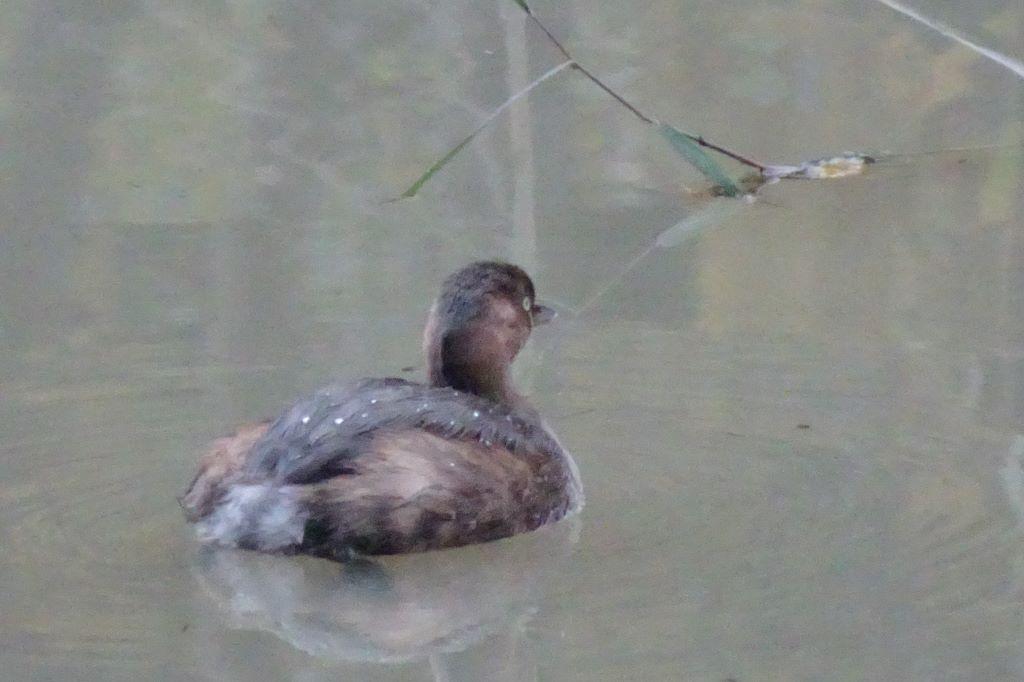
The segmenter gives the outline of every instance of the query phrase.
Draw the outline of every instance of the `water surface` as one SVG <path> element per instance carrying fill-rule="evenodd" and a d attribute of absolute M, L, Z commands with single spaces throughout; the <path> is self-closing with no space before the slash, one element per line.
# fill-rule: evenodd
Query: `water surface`
<path fill-rule="evenodd" d="M 407 202 L 386 203 L 507 96 L 559 62 L 558 54 L 524 23 L 514 3 L 270 2 L 187 3 L 122 0 L 103 4 L 13 2 L 0 9 L 0 339 L 0 665 L 11 680 L 760 680 L 1014 680 L 1024 678 L 1024 431 L 1023 81 L 1007 70 L 875 2 L 537 3 L 537 10 L 583 62 L 657 117 L 771 162 L 795 162 L 848 149 L 897 152 L 861 178 L 775 184 L 670 248 L 651 248 L 662 231 L 711 209 L 695 174 L 656 135 L 593 86 L 567 71 L 542 86 Z M 589 501 L 579 523 L 500 543 L 345 570 L 325 562 L 199 551 L 175 504 L 203 443 L 238 422 L 268 415 L 328 379 L 393 373 L 418 362 L 418 331 L 438 281 L 471 258 L 496 256 L 522 263 L 563 313 L 559 324 L 540 331 L 518 365 L 519 379 L 580 463 Z M 915 8 L 1016 59 L 1024 58 L 1024 11 L 1017 2 L 953 3 L 919 0 Z"/>

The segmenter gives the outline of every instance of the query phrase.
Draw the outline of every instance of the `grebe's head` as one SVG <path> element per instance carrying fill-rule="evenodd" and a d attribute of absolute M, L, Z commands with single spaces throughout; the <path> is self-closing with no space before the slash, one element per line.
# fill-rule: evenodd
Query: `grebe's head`
<path fill-rule="evenodd" d="M 533 327 L 554 318 L 554 311 L 536 302 L 534 286 L 530 278 L 521 268 L 507 263 L 487 261 L 473 263 L 452 274 L 443 283 L 440 294 L 432 307 L 424 335 L 424 348 L 431 385 L 448 386 L 503 402 L 513 401 L 515 396 L 509 384 L 508 368 L 527 340 Z"/>

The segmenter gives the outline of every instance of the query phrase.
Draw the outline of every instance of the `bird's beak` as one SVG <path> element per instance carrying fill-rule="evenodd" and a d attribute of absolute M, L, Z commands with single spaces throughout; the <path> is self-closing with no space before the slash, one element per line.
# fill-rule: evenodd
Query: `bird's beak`
<path fill-rule="evenodd" d="M 538 304 L 534 304 L 531 309 L 531 316 L 533 325 L 536 326 L 544 324 L 551 321 L 557 317 L 557 312 L 550 307 Z"/>

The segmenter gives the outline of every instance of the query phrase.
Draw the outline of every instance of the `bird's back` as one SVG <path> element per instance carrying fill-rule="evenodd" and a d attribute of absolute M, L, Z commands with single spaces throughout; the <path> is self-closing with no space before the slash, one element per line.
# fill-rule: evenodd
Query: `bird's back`
<path fill-rule="evenodd" d="M 348 385 L 331 385 L 296 403 L 272 424 L 255 425 L 214 443 L 200 464 L 200 472 L 181 502 L 189 519 L 196 522 L 201 536 L 217 543 L 272 551 L 298 551 L 340 558 L 352 551 L 373 554 L 416 551 L 489 540 L 536 528 L 577 508 L 582 502 L 576 466 L 530 408 L 505 406 L 467 393 L 394 379 L 374 379 Z"/>

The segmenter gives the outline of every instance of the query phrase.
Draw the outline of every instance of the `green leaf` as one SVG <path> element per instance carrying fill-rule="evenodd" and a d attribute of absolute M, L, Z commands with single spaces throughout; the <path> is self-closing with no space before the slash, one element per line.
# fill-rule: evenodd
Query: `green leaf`
<path fill-rule="evenodd" d="M 681 132 L 669 124 L 661 124 L 658 131 L 666 138 L 677 152 L 687 161 L 718 187 L 725 196 L 735 197 L 740 195 L 741 191 L 729 176 L 722 169 L 698 144 L 693 136 Z"/>
<path fill-rule="evenodd" d="M 424 172 L 409 188 L 398 197 L 388 201 L 394 201 L 398 199 L 414 197 L 428 180 L 448 163 L 482 131 L 516 101 L 530 93 L 536 87 L 573 64 L 571 60 L 566 61 L 552 68 L 509 98 L 483 120 L 477 127 Z"/>
<path fill-rule="evenodd" d="M 436 173 L 461 151 L 480 131 L 480 128 L 466 137 L 435 163 L 424 173 L 401 195 L 401 198 L 409 198 L 414 197 L 425 183 Z"/>

